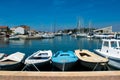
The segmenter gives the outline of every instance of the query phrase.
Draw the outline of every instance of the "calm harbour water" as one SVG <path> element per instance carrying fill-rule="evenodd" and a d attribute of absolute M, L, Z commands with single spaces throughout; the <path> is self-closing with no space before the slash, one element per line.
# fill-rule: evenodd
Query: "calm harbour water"
<path fill-rule="evenodd" d="M 0 52 L 2 53 L 11 54 L 18 51 L 21 52 L 25 53 L 26 55 L 26 57 L 39 50 L 52 50 L 53 54 L 58 51 L 60 50 L 65 51 L 71 50 L 74 51 L 74 50 L 79 48 L 80 49 L 87 49 L 91 51 L 92 51 L 97 48 L 100 48 L 101 46 L 100 42 L 101 42 L 100 40 L 96 39 L 81 38 L 77 38 L 69 36 L 58 36 L 52 39 L 48 39 L 32 40 L 21 40 L 23 39 L 17 40 L 1 41 L 0 42 Z"/>
<path fill-rule="evenodd" d="M 26 58 L 27 57 L 35 52 L 39 50 L 52 50 L 53 54 L 58 51 L 62 50 L 63 51 L 67 51 L 69 50 L 74 51 L 76 49 L 87 49 L 91 51 L 95 51 L 93 50 L 101 47 L 101 41 L 99 39 L 95 39 L 81 38 L 77 38 L 69 36 L 56 36 L 56 37 L 52 39 L 48 39 L 32 40 L 21 40 L 23 39 L 17 40 L 1 41 L 0 42 L 0 52 L 2 53 L 11 54 L 18 51 L 21 52 L 25 53 L 26 54 Z M 80 68 L 81 65 L 77 65 L 77 67 L 73 68 L 74 69 L 70 71 L 75 71 L 88 70 L 86 67 L 84 70 L 84 67 Z M 50 67 L 47 71 L 60 71 L 56 69 L 54 69 Z M 44 72 L 44 69 L 43 70 Z"/>

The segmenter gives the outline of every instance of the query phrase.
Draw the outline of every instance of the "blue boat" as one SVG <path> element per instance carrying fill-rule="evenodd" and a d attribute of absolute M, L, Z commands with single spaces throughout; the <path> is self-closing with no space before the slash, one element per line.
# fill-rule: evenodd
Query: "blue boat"
<path fill-rule="evenodd" d="M 59 51 L 55 54 L 54 55 L 52 58 L 52 62 L 53 66 L 54 66 L 63 71 L 64 71 L 68 70 L 74 66 L 78 59 L 74 53 L 73 51 L 69 51 L 65 52 L 61 51 Z"/>

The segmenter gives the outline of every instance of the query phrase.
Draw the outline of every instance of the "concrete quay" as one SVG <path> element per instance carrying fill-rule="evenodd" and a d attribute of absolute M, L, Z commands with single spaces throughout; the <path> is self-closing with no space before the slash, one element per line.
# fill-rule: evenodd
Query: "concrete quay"
<path fill-rule="evenodd" d="M 85 72 L 36 72 L 20 71 L 0 71 L 0 80 L 120 80 L 120 71 L 101 71 Z"/>

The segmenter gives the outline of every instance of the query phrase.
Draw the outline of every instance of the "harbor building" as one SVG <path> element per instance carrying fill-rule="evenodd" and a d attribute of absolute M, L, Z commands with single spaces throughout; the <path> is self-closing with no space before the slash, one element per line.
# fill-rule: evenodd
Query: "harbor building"
<path fill-rule="evenodd" d="M 0 26 L 0 39 L 5 39 L 5 37 L 9 37 L 9 27 L 7 26 Z"/>
<path fill-rule="evenodd" d="M 113 33 L 112 30 L 112 26 L 107 27 L 94 30 L 92 31 L 95 33 L 100 34 L 104 34 Z"/>
<path fill-rule="evenodd" d="M 9 30 L 8 26 L 0 26 L 0 33 L 5 33 L 9 31 Z"/>
<path fill-rule="evenodd" d="M 11 28 L 12 32 L 15 34 L 22 34 L 23 35 L 24 34 L 28 34 L 29 30 L 30 32 L 30 27 L 25 25 L 20 25 L 22 26 L 19 26 Z"/>

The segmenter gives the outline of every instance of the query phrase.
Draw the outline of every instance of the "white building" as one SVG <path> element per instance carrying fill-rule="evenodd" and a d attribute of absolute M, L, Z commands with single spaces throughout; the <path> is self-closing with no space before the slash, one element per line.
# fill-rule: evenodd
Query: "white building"
<path fill-rule="evenodd" d="M 16 29 L 15 27 L 14 34 L 25 34 L 25 29 L 22 27 L 17 27 Z"/>
<path fill-rule="evenodd" d="M 112 26 L 108 26 L 110 27 L 107 27 L 99 29 L 94 30 L 93 32 L 105 34 L 106 33 L 112 33 Z"/>

